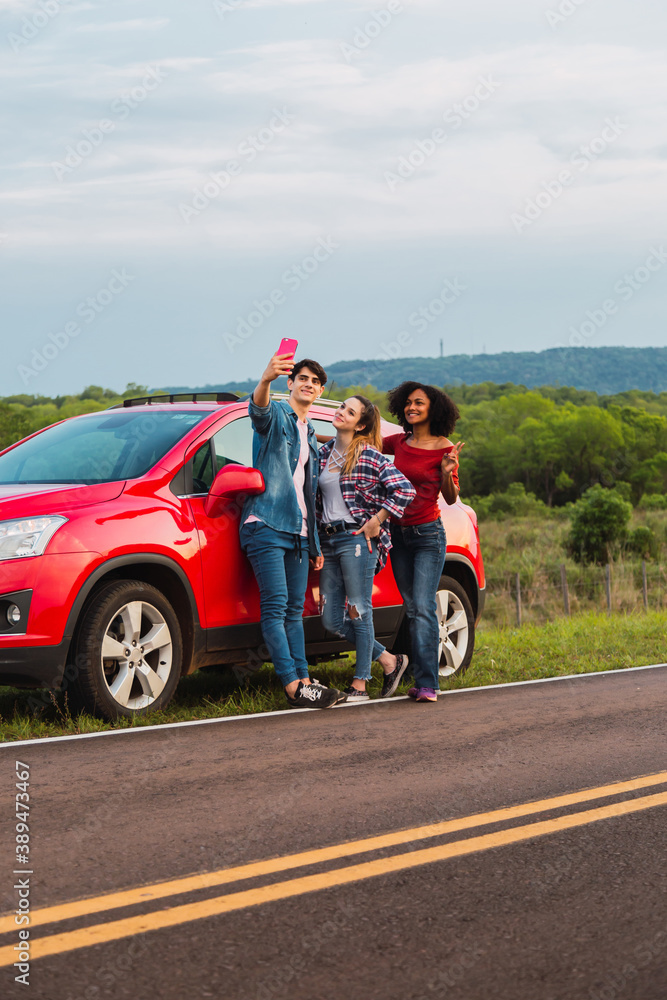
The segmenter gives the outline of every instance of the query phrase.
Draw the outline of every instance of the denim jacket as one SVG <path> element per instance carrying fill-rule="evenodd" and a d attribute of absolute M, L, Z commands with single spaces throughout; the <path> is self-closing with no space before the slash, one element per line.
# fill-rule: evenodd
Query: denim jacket
<path fill-rule="evenodd" d="M 253 445 L 253 466 L 262 472 L 265 483 L 265 492 L 248 498 L 244 503 L 241 524 L 252 514 L 275 530 L 300 535 L 302 524 L 302 514 L 298 504 L 293 482 L 293 474 L 297 466 L 301 447 L 299 432 L 296 425 L 297 415 L 286 400 L 272 400 L 267 407 L 260 407 L 250 398 L 249 413 L 254 428 Z M 321 553 L 315 521 L 315 499 L 318 477 L 318 456 L 315 430 L 308 420 L 309 459 L 305 469 L 304 496 L 307 510 L 308 550 L 311 559 Z"/>

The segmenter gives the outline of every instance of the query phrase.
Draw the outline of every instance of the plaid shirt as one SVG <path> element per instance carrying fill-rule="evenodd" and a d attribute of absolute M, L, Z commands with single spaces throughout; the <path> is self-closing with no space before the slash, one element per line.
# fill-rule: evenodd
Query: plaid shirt
<path fill-rule="evenodd" d="M 365 446 L 361 453 L 358 462 L 349 475 L 340 475 L 340 489 L 352 519 L 360 526 L 383 508 L 400 519 L 404 510 L 416 495 L 414 487 L 398 470 L 391 460 L 371 446 Z M 376 573 L 385 566 L 391 545 L 390 533 L 386 521 L 381 524 L 378 540 L 378 561 Z M 335 442 L 333 437 L 319 449 L 319 473 L 323 472 Z M 322 523 L 323 509 L 321 493 L 318 488 L 316 500 L 316 515 L 318 523 Z"/>

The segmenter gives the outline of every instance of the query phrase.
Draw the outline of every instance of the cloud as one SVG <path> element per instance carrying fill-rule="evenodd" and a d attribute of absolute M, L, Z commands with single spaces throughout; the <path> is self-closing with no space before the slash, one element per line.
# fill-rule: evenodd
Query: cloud
<path fill-rule="evenodd" d="M 533 232 L 608 233 L 615 224 L 624 235 L 640 232 L 662 200 L 666 160 L 658 142 L 667 72 L 662 53 L 635 45 L 575 42 L 544 30 L 541 42 L 446 54 L 431 51 L 382 55 L 383 37 L 349 63 L 339 47 L 347 37 L 281 37 L 269 30 L 260 44 L 250 44 L 235 13 L 234 46 L 228 43 L 233 28 L 191 57 L 190 49 L 171 44 L 157 63 L 167 70 L 166 82 L 114 130 L 85 162 L 57 186 L 49 165 L 93 123 L 109 115 L 113 98 L 139 84 L 147 68 L 134 50 L 122 61 L 93 52 L 61 65 L 51 52 L 30 52 L 4 71 L 40 98 L 24 120 L 7 152 L 9 163 L 1 223 L 17 242 L 115 245 L 129 238 L 158 248 L 202 239 L 254 248 L 294 241 L 335 225 L 356 241 L 366 242 L 471 235 L 515 235 L 509 219 L 568 163 L 573 151 L 596 138 L 608 117 L 620 116 L 628 127 L 540 220 Z M 287 107 L 295 121 L 251 161 L 243 161 L 240 173 L 187 228 L 177 213 L 210 178 L 238 156 L 238 145 L 264 127 L 275 108 Z M 440 127 L 447 138 L 391 190 L 385 177 Z M 96 24 L 100 32 L 131 26 L 175 25 L 166 17 Z M 474 92 L 484 78 L 498 82 L 492 96 L 475 106 Z M 445 120 L 446 112 L 468 101 L 471 108 L 455 126 Z M 353 23 L 360 23 L 358 4 L 338 5 Z"/>

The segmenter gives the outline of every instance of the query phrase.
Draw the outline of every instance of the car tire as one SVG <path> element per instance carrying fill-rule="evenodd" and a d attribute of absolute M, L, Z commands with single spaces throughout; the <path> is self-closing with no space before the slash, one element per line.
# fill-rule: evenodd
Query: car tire
<path fill-rule="evenodd" d="M 475 640 L 475 618 L 469 596 L 459 582 L 445 575 L 441 579 L 436 598 L 440 638 L 439 673 L 441 677 L 460 676 L 467 670 L 473 655 Z"/>
<path fill-rule="evenodd" d="M 147 714 L 165 707 L 173 695 L 181 675 L 183 652 L 181 628 L 171 604 L 157 588 L 140 581 L 127 580 L 111 582 L 103 586 L 88 600 L 77 628 L 73 665 L 76 675 L 73 687 L 76 707 L 110 720 Z"/>
<path fill-rule="evenodd" d="M 474 614 L 469 597 L 461 585 L 451 577 L 442 576 L 436 595 L 436 604 L 440 634 L 439 655 L 439 675 L 445 677 L 464 674 L 471 661 L 475 642 L 475 625 Z M 402 652 L 412 658 L 412 646 L 408 619 L 404 617 L 391 651 L 395 653 Z"/>

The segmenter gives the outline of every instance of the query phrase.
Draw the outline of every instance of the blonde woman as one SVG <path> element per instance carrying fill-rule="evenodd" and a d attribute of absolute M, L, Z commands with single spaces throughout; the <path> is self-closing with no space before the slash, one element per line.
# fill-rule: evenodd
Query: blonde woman
<path fill-rule="evenodd" d="M 405 508 L 415 497 L 415 488 L 381 452 L 382 443 L 379 411 L 365 396 L 354 395 L 343 402 L 334 415 L 333 425 L 336 435 L 321 447 L 319 454 L 319 481 L 316 510 L 324 564 L 320 576 L 320 600 L 323 623 L 326 629 L 346 639 L 356 647 L 356 666 L 353 680 L 346 692 L 349 701 L 367 701 L 366 683 L 371 678 L 371 663 L 377 659 L 381 664 L 386 676 L 390 676 L 395 690 L 408 664 L 405 654 L 393 655 L 375 640 L 372 613 L 373 576 L 385 565 L 391 542 L 389 530 L 385 522 L 391 514 L 400 519 Z"/>

